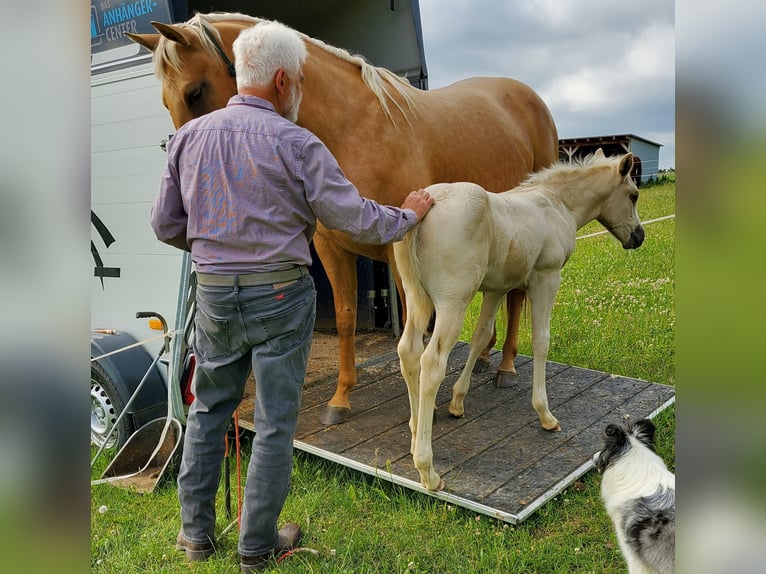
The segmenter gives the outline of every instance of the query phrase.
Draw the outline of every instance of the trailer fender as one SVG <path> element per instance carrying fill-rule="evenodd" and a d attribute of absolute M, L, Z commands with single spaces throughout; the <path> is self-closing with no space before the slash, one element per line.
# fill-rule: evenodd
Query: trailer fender
<path fill-rule="evenodd" d="M 121 447 L 135 430 L 147 422 L 163 415 L 167 409 L 167 394 L 165 381 L 157 365 L 152 366 L 153 358 L 143 346 L 138 346 L 91 362 L 91 443 L 100 446 L 129 401 L 131 396 L 145 375 L 148 377 L 140 392 L 135 398 L 110 439 L 107 448 Z M 136 339 L 127 333 L 116 331 L 93 331 L 91 335 L 91 359 L 101 356 L 137 343 Z"/>

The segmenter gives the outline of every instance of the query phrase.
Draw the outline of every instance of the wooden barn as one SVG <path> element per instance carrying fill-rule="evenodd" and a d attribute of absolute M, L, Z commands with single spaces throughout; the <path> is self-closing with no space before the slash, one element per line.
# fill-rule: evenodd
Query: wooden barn
<path fill-rule="evenodd" d="M 658 177 L 659 167 L 659 150 L 662 145 L 633 134 L 623 134 L 615 135 L 569 138 L 559 140 L 559 157 L 561 161 L 570 161 L 574 158 L 579 158 L 595 152 L 600 146 L 607 156 L 632 152 L 639 160 L 635 163 L 632 175 L 638 186 Z"/>

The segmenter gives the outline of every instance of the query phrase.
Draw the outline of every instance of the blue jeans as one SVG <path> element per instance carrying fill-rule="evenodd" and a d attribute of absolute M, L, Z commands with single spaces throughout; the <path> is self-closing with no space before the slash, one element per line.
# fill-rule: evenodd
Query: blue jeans
<path fill-rule="evenodd" d="M 247 378 L 252 365 L 256 386 L 254 424 L 255 432 L 245 488 L 238 551 L 247 557 L 273 550 L 278 540 L 277 521 L 287 496 L 292 468 L 293 441 L 316 314 L 316 293 L 312 276 L 306 275 L 284 287 L 276 289 L 271 285 L 247 287 L 197 286 L 194 351 L 198 362 L 193 390 L 195 399 L 189 410 L 178 482 L 178 493 L 181 510 L 182 531 L 188 541 L 199 544 L 214 540 L 215 516 L 215 501 L 225 447 L 225 436 L 234 412 L 242 399 Z"/>

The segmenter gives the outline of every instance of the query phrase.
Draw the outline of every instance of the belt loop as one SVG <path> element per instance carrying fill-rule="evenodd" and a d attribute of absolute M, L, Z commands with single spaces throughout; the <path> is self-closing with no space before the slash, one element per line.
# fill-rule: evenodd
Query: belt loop
<path fill-rule="evenodd" d="M 239 275 L 234 275 L 234 293 L 238 293 L 239 291 Z"/>

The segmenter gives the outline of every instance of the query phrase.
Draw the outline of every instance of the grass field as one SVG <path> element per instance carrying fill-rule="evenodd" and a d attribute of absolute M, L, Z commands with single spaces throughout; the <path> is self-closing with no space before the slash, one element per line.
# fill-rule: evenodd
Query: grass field
<path fill-rule="evenodd" d="M 512 526 L 296 451 L 292 487 L 281 519 L 301 522 L 307 534 L 303 544 L 319 554 L 298 554 L 274 569 L 280 572 L 313 573 L 585 572 L 600 573 L 625 572 L 625 566 L 599 496 L 599 476 L 591 472 L 520 525 Z M 646 241 L 640 249 L 626 252 L 609 234 L 582 239 L 566 268 L 552 318 L 550 360 L 670 385 L 675 385 L 674 348 L 675 316 L 674 297 L 675 219 L 668 219 L 646 225 Z M 150 495 L 139 495 L 104 484 L 91 488 L 91 571 L 98 573 L 239 573 L 235 528 L 221 538 L 221 549 L 209 562 L 189 565 L 173 545 L 179 527 L 178 504 L 172 481 Z M 675 182 L 667 181 L 642 189 L 639 210 L 643 221 L 675 214 Z M 656 418 L 659 453 L 673 470 L 675 466 L 675 416 L 673 406 Z M 525 317 L 520 332 L 520 354 L 531 355 L 529 322 Z M 229 524 L 221 490 L 218 503 L 218 533 Z M 475 300 L 461 339 L 468 340 L 480 303 Z M 601 230 L 597 223 L 580 230 L 580 236 Z M 107 461 L 102 461 L 92 474 L 96 478 Z"/>

